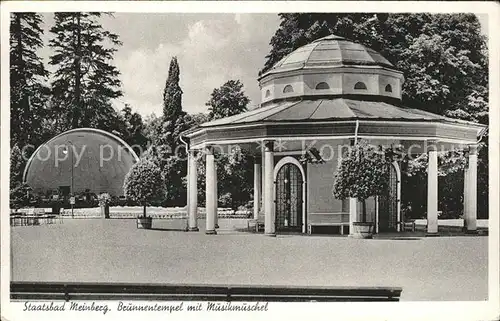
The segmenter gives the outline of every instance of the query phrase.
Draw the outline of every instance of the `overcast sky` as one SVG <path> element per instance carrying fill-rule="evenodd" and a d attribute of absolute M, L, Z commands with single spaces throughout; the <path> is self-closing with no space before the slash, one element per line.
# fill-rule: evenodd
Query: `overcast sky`
<path fill-rule="evenodd" d="M 145 116 L 153 113 L 161 116 L 163 91 L 171 58 L 177 56 L 180 67 L 180 84 L 183 91 L 183 109 L 189 113 L 205 112 L 208 108 L 204 105 L 209 99 L 211 91 L 231 79 L 240 79 L 244 85 L 244 90 L 251 100 L 250 106 L 258 105 L 260 97 L 257 79 L 258 71 L 263 67 L 266 55 L 270 52 L 269 41 L 279 26 L 279 19 L 276 13 L 268 14 L 237 14 L 185 13 L 181 14 L 167 13 L 115 13 L 114 18 L 103 17 L 101 21 L 104 28 L 119 35 L 123 44 L 115 54 L 115 64 L 121 72 L 122 89 L 124 94 L 114 106 L 121 109 L 126 102 L 136 111 Z M 45 23 L 45 41 L 50 37 L 48 30 L 53 25 L 52 14 L 46 13 L 44 17 Z M 50 51 L 46 48 L 41 51 L 47 62 Z M 485 25 L 486 17 L 480 16 L 481 24 Z"/>

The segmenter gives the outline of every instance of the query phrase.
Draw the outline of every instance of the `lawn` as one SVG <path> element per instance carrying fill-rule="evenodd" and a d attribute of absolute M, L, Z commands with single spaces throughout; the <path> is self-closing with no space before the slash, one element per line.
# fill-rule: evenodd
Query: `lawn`
<path fill-rule="evenodd" d="M 419 237 L 400 239 L 383 238 L 370 240 L 359 240 L 337 236 L 280 235 L 275 238 L 240 231 L 240 227 L 246 227 L 245 220 L 219 219 L 219 235 L 207 235 L 203 234 L 204 220 L 199 220 L 200 232 L 184 232 L 186 220 L 154 220 L 153 230 L 137 230 L 135 220 L 119 219 L 65 219 L 63 224 L 32 226 L 18 226 L 11 228 L 13 256 L 13 281 L 63 281 L 144 282 L 232 284 L 351 286 L 398 286 L 403 288 L 401 300 L 487 300 L 487 237 L 477 236 L 462 236 L 429 238 Z"/>

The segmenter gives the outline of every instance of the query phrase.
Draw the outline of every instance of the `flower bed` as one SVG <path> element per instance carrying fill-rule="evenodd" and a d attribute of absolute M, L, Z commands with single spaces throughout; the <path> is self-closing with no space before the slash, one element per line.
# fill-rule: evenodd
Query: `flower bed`
<path fill-rule="evenodd" d="M 187 211 L 185 207 L 166 208 L 160 207 L 148 207 L 147 210 L 148 215 L 155 219 L 183 219 L 187 218 Z M 142 212 L 142 207 L 131 207 L 126 206 L 122 207 L 110 207 L 110 219 L 125 219 L 129 218 L 132 219 L 138 217 Z M 249 218 L 252 214 L 250 210 L 235 211 L 229 208 L 218 208 L 218 218 Z M 101 218 L 100 208 L 82 208 L 82 209 L 73 209 L 73 218 Z M 198 208 L 198 218 L 202 219 L 206 217 L 206 212 L 205 208 Z M 71 217 L 71 209 L 66 209 L 63 217 Z"/>

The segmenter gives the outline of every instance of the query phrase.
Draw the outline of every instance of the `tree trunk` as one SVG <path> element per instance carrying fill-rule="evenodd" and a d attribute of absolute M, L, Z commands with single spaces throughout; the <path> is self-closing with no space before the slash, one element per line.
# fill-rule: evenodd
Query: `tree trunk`
<path fill-rule="evenodd" d="M 362 222 L 366 222 L 367 217 L 366 212 L 366 200 L 362 200 Z"/>
<path fill-rule="evenodd" d="M 81 105 L 81 74 L 80 66 L 81 60 L 81 34 L 80 17 L 80 13 L 76 13 L 77 23 L 76 34 L 75 57 L 74 65 L 75 67 L 75 104 L 72 122 L 72 128 L 78 128 L 78 120 L 80 119 Z"/>

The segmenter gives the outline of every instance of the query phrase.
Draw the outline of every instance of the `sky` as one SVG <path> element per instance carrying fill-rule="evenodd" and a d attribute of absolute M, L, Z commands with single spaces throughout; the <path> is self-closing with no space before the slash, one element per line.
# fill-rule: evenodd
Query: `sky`
<path fill-rule="evenodd" d="M 183 91 L 183 109 L 189 113 L 206 112 L 208 107 L 204 104 L 209 100 L 212 91 L 232 79 L 238 79 L 243 83 L 245 92 L 251 100 L 249 109 L 259 104 L 260 96 L 257 78 L 258 72 L 264 65 L 265 57 L 271 49 L 269 42 L 279 25 L 279 18 L 277 14 L 217 13 L 115 13 L 113 17 L 103 17 L 101 21 L 103 28 L 119 35 L 123 45 L 118 48 L 113 62 L 121 72 L 123 97 L 115 102 L 115 107 L 121 109 L 126 102 L 133 110 L 145 117 L 154 112 L 158 117 L 162 112 L 163 91 L 171 58 L 176 55 L 180 68 L 180 85 Z M 53 23 L 52 14 L 44 13 L 45 40 L 47 45 L 50 35 L 48 31 Z M 483 33 L 487 33 L 487 15 L 478 15 L 483 28 Z M 48 66 L 48 58 L 51 53 L 47 47 L 40 52 Z"/>
<path fill-rule="evenodd" d="M 136 13 L 115 13 L 113 18 L 104 17 L 101 21 L 103 28 L 119 35 L 120 39 L 123 43 L 115 54 L 114 63 L 121 72 L 122 90 L 124 94 L 114 106 L 121 109 L 127 103 L 144 117 L 154 112 L 158 117 L 162 112 L 163 91 L 171 58 L 176 55 L 180 68 L 180 85 L 183 91 L 183 109 L 189 113 L 206 112 L 208 107 L 204 105 L 210 98 L 212 91 L 232 79 L 239 79 L 244 85 L 243 89 L 250 99 L 250 108 L 259 104 L 260 94 L 257 79 L 258 72 L 264 65 L 265 57 L 270 51 L 269 41 L 279 25 L 279 19 L 276 13 L 268 14 L 222 14 L 200 13 L 194 14 L 150 13 L 146 14 Z M 53 22 L 51 13 L 44 15 L 45 25 L 45 38 L 50 37 L 48 32 Z M 50 52 L 46 47 L 42 53 L 47 63 Z"/>

